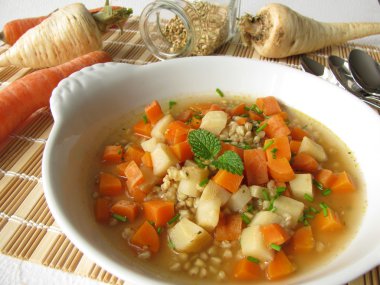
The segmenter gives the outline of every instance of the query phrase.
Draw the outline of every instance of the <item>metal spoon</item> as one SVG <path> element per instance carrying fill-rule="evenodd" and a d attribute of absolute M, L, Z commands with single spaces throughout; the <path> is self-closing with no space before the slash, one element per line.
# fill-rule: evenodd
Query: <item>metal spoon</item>
<path fill-rule="evenodd" d="M 355 49 L 350 52 L 348 61 L 350 70 L 351 70 L 354 79 L 358 85 L 372 95 L 380 97 L 380 65 L 369 55 L 361 50 Z"/>
<path fill-rule="evenodd" d="M 362 89 L 354 80 L 349 67 L 348 61 L 344 59 L 337 56 L 331 55 L 328 59 L 328 63 L 331 70 L 335 77 L 344 88 L 353 94 L 361 99 L 365 102 L 373 107 L 377 108 L 379 111 L 380 103 L 380 98 L 373 96 Z"/>
<path fill-rule="evenodd" d="M 338 79 L 341 79 L 341 76 L 337 77 L 334 77 L 335 73 L 334 73 L 329 69 L 323 65 L 316 61 L 315 61 L 304 55 L 300 56 L 301 65 L 302 69 L 307 72 L 317 76 L 324 79 L 333 84 L 342 87 L 340 88 L 345 88 L 353 94 L 358 97 L 365 102 L 380 111 L 380 102 L 372 102 L 371 98 L 368 101 L 367 97 L 360 93 L 356 92 L 354 94 L 353 89 L 349 88 L 350 84 L 345 84 L 343 80 L 340 84 Z"/>

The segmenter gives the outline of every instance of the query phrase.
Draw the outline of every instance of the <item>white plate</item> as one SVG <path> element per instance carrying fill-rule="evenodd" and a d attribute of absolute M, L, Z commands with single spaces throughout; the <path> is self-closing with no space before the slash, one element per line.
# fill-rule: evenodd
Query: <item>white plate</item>
<path fill-rule="evenodd" d="M 113 122 L 123 114 L 149 103 L 154 99 L 159 100 L 176 97 L 178 101 L 183 95 L 215 92 L 216 87 L 226 92 L 249 94 L 256 96 L 264 96 L 273 95 L 285 104 L 299 110 L 327 126 L 343 140 L 353 152 L 361 168 L 366 185 L 368 204 L 359 232 L 346 250 L 330 263 L 304 275 L 294 277 L 275 284 L 341 284 L 353 279 L 369 270 L 380 263 L 380 228 L 377 221 L 380 216 L 380 183 L 378 166 L 380 162 L 380 118 L 378 114 L 352 95 L 318 78 L 294 69 L 278 64 L 247 59 L 220 57 L 195 57 L 171 60 L 143 66 L 113 63 L 101 64 L 86 68 L 62 81 L 54 91 L 51 100 L 51 107 L 55 123 L 48 140 L 44 153 L 42 166 L 44 190 L 50 210 L 63 231 L 74 244 L 90 258 L 108 271 L 130 283 L 137 284 L 179 284 L 178 276 L 173 275 L 169 278 L 159 270 L 145 267 L 141 262 L 117 250 L 103 237 L 99 227 L 94 220 L 90 194 L 92 187 L 89 166 L 93 161 L 105 134 L 110 129 Z M 181 280 L 180 284 L 197 284 L 194 280 Z M 203 280 L 198 284 L 206 284 Z"/>

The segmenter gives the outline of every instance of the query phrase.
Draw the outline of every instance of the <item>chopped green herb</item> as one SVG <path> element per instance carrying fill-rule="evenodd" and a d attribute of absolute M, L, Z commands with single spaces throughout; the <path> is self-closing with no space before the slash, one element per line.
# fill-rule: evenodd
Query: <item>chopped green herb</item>
<path fill-rule="evenodd" d="M 328 206 L 323 202 L 318 205 L 321 207 L 321 208 L 324 216 L 327 217 L 328 215 Z"/>
<path fill-rule="evenodd" d="M 316 186 L 319 190 L 323 191 L 324 189 L 323 185 L 319 182 L 317 180 L 313 179 L 313 183 L 315 187 Z"/>
<path fill-rule="evenodd" d="M 313 207 L 309 207 L 309 211 L 314 213 L 318 213 L 318 211 Z"/>
<path fill-rule="evenodd" d="M 271 248 L 277 251 L 280 251 L 281 250 L 281 246 L 273 243 L 271 243 L 270 246 Z"/>
<path fill-rule="evenodd" d="M 233 141 L 230 139 L 224 139 L 220 141 L 224 142 L 228 143 Z"/>
<path fill-rule="evenodd" d="M 307 124 L 303 126 L 302 129 L 307 129 L 308 125 Z"/>
<path fill-rule="evenodd" d="M 162 231 L 162 227 L 158 227 L 157 229 L 157 233 L 160 234 Z"/>
<path fill-rule="evenodd" d="M 251 221 L 249 217 L 243 213 L 242 212 L 241 217 L 244 223 L 248 225 Z"/>
<path fill-rule="evenodd" d="M 250 213 L 254 212 L 253 211 L 254 206 L 251 204 L 249 204 L 246 211 Z"/>
<path fill-rule="evenodd" d="M 202 180 L 199 184 L 200 187 L 202 187 L 208 184 L 209 180 L 207 177 L 206 179 Z"/>
<path fill-rule="evenodd" d="M 155 224 L 153 221 L 149 221 L 148 219 L 148 223 L 152 225 L 154 228 Z"/>
<path fill-rule="evenodd" d="M 256 258 L 251 256 L 247 256 L 247 260 L 254 263 L 259 263 L 260 261 L 260 260 Z"/>
<path fill-rule="evenodd" d="M 309 219 L 313 219 L 315 217 L 313 215 L 309 214 L 305 214 L 305 218 Z"/>
<path fill-rule="evenodd" d="M 146 114 L 144 114 L 142 118 L 143 118 L 144 123 L 147 124 L 148 123 L 148 119 Z"/>
<path fill-rule="evenodd" d="M 277 210 L 277 208 L 272 205 L 274 204 L 271 204 L 269 208 L 269 211 L 274 212 L 278 211 Z"/>
<path fill-rule="evenodd" d="M 118 150 L 118 151 L 119 156 L 122 152 L 122 150 Z"/>
<path fill-rule="evenodd" d="M 180 214 L 179 213 L 177 214 L 166 223 L 169 225 L 170 225 L 174 223 L 180 218 Z"/>
<path fill-rule="evenodd" d="M 259 133 L 264 130 L 267 126 L 269 124 L 265 123 L 262 125 L 257 129 L 256 130 L 256 131 L 254 132 Z"/>
<path fill-rule="evenodd" d="M 247 116 L 248 118 L 248 114 L 241 114 L 240 117 L 246 118 Z"/>
<path fill-rule="evenodd" d="M 272 158 L 275 159 L 276 159 L 276 154 L 278 150 L 277 148 L 273 148 L 271 151 L 272 155 Z"/>
<path fill-rule="evenodd" d="M 281 195 L 286 191 L 286 187 L 282 186 L 280 186 L 276 188 L 276 191 L 277 195 Z"/>
<path fill-rule="evenodd" d="M 327 196 L 331 194 L 332 190 L 328 188 L 326 189 L 322 192 L 323 197 L 324 196 Z"/>
<path fill-rule="evenodd" d="M 175 249 L 175 246 L 172 240 L 169 238 L 168 241 L 168 247 L 172 249 Z"/>
<path fill-rule="evenodd" d="M 263 195 L 265 200 L 269 201 L 270 199 L 268 192 L 266 189 L 263 189 L 262 192 Z"/>
<path fill-rule="evenodd" d="M 128 218 L 124 216 L 117 214 L 113 213 L 112 216 L 113 218 L 121 222 L 128 222 Z"/>
<path fill-rule="evenodd" d="M 178 103 L 176 101 L 169 101 L 169 109 L 171 109 Z"/>
<path fill-rule="evenodd" d="M 271 140 L 266 144 L 264 145 L 263 149 L 264 151 L 270 147 L 274 142 L 273 138 L 272 140 Z"/>
<path fill-rule="evenodd" d="M 313 197 L 306 193 L 304 195 L 304 199 L 310 202 L 313 202 L 314 201 Z"/>
<path fill-rule="evenodd" d="M 198 119 L 202 119 L 202 116 L 197 114 L 193 116 L 194 118 Z"/>
<path fill-rule="evenodd" d="M 216 88 L 216 92 L 220 97 L 224 97 L 224 93 L 218 88 Z"/>
<path fill-rule="evenodd" d="M 247 107 L 246 105 L 245 110 L 250 111 L 252 111 L 260 115 L 264 112 L 263 111 L 259 109 L 257 105 L 255 104 L 254 103 L 251 107 Z"/>

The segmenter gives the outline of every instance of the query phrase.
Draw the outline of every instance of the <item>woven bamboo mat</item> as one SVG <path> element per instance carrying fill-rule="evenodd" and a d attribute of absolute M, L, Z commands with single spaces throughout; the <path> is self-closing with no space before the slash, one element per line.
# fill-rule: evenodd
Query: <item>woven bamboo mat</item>
<path fill-rule="evenodd" d="M 77 274 L 111 284 L 120 284 L 124 282 L 106 271 L 90 260 L 71 243 L 55 222 L 49 210 L 44 196 L 41 178 L 41 161 L 45 144 L 53 124 L 53 120 L 49 109 L 45 108 L 37 112 L 21 127 L 9 137 L 8 141 L 0 147 L 0 249 L 1 253 L 60 270 Z M 113 29 L 104 35 L 104 50 L 113 55 L 114 61 L 135 64 L 146 64 L 158 61 L 145 47 L 138 31 L 138 19 L 134 18 L 127 23 L 123 34 Z M 380 48 L 375 47 L 346 44 L 341 46 L 329 47 L 309 55 L 323 64 L 327 65 L 327 56 L 331 54 L 347 57 L 351 49 L 360 48 L 366 51 L 380 63 Z M 218 49 L 217 54 L 265 60 L 252 50 L 244 47 L 236 40 Z M 0 68 L 0 89 L 17 79 L 33 71 L 29 69 L 20 69 L 13 67 Z M 379 266 L 348 284 L 352 285 L 380 284 Z M 300 70 L 299 57 L 290 57 L 286 59 L 276 61 Z M 0 52 L 7 48 L 2 46 Z"/>

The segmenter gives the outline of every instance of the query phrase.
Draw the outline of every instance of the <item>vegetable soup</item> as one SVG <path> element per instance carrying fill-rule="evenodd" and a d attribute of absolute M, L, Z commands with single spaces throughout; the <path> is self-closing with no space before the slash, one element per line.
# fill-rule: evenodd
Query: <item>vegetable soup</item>
<path fill-rule="evenodd" d="M 136 257 L 136 262 L 145 262 L 149 268 L 158 267 L 163 275 L 175 273 L 179 276 L 202 280 L 254 280 L 259 281 L 283 279 L 312 270 L 331 260 L 343 250 L 356 234 L 366 207 L 364 188 L 359 169 L 352 154 L 343 142 L 324 126 L 298 111 L 283 106 L 272 96 L 253 99 L 229 96 L 217 89 L 218 96 L 184 100 L 163 102 L 154 101 L 132 119 L 125 120 L 99 151 L 93 196 L 94 200 L 94 217 L 110 240 L 123 251 Z"/>

